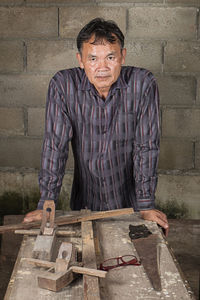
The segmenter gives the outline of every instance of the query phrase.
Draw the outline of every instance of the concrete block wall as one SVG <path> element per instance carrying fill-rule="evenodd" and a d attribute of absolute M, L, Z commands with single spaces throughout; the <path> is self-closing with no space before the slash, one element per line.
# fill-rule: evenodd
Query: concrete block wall
<path fill-rule="evenodd" d="M 53 74 L 60 69 L 78 66 L 75 56 L 76 50 L 75 38 L 80 29 L 90 20 L 95 17 L 102 17 L 115 20 L 123 31 L 126 39 L 126 47 L 128 51 L 126 64 L 143 67 L 151 70 L 157 78 L 160 90 L 161 106 L 161 128 L 162 132 L 157 197 L 160 201 L 173 200 L 182 201 L 189 205 L 190 217 L 200 218 L 200 79 L 200 0 L 123 0 L 72 0 L 0 0 L 0 194 L 8 190 L 20 191 L 23 195 L 37 188 L 37 175 L 40 163 L 40 155 L 44 125 L 45 100 L 49 81 Z M 63 197 L 69 197 L 73 170 L 73 158 L 70 151 L 62 192 Z"/>

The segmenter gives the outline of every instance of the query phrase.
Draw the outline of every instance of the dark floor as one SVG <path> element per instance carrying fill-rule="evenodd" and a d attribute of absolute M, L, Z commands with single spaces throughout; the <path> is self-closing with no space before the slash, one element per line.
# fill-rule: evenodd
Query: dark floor
<path fill-rule="evenodd" d="M 196 299 L 200 300 L 200 220 L 170 220 L 170 230 L 168 240 L 169 245 L 172 249 L 185 278 L 188 281 L 189 285 L 194 293 Z"/>
<path fill-rule="evenodd" d="M 190 287 L 193 292 L 196 299 L 200 300 L 200 287 L 199 289 L 200 265 L 200 220 L 170 220 L 170 231 L 168 239 L 169 246 L 173 249 L 173 252 L 177 260 L 185 278 L 188 282 Z M 0 300 L 3 300 L 4 295 L 10 278 L 15 261 L 17 253 L 20 243 L 20 237 L 10 233 L 2 237 L 2 243 L 0 259 Z M 10 216 L 6 216 L 7 218 L 6 223 L 16 223 L 16 219 Z M 17 218 L 21 218 L 18 215 Z"/>

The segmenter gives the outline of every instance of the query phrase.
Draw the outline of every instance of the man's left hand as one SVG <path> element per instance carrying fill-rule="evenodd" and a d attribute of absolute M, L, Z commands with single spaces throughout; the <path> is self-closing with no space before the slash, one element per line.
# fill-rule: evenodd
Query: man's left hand
<path fill-rule="evenodd" d="M 169 226 L 168 221 L 166 215 L 162 212 L 158 210 L 154 209 L 152 210 L 146 210 L 140 211 L 141 217 L 146 220 L 153 221 L 155 222 L 163 228 L 165 232 L 165 235 L 167 238 L 169 230 Z"/>

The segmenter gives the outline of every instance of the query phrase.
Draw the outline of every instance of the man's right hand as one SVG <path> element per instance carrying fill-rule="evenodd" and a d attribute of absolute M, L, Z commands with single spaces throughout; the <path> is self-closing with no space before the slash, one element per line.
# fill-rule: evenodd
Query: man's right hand
<path fill-rule="evenodd" d="M 27 223 L 35 221 L 40 221 L 42 218 L 43 210 L 34 210 L 34 211 L 27 213 L 24 218 L 23 223 Z"/>

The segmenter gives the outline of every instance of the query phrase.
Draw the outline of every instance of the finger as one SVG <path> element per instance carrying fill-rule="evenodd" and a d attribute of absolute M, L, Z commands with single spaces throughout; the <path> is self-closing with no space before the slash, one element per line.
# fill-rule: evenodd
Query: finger
<path fill-rule="evenodd" d="M 167 222 L 167 218 L 166 214 L 165 214 L 162 212 L 158 210 L 156 210 L 158 216 L 162 219 Z"/>
<path fill-rule="evenodd" d="M 167 237 L 169 229 L 169 225 L 168 222 L 160 218 L 160 215 L 156 220 L 157 224 L 158 224 L 165 230 L 165 234 Z"/>
<path fill-rule="evenodd" d="M 23 223 L 35 221 L 37 221 L 41 220 L 42 216 L 42 210 L 38 210 L 31 212 L 27 214 L 24 218 Z"/>

